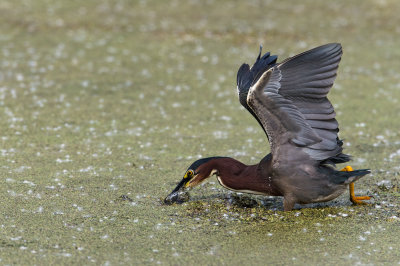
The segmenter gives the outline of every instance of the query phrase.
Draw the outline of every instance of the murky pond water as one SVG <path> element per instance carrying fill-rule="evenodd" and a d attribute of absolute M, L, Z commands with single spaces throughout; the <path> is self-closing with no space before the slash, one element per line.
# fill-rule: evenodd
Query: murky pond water
<path fill-rule="evenodd" d="M 399 4 L 395 1 L 314 2 L 264 1 L 237 2 L 233 1 L 84 1 L 1 1 L 0 6 L 0 128 L 0 200 L 0 264 L 123 264 L 187 264 L 191 263 L 212 264 L 395 264 L 399 263 L 400 241 L 399 178 L 400 168 L 400 104 Z M 164 205 L 162 200 L 176 186 L 188 165 L 200 157 L 220 155 L 234 157 L 248 164 L 257 163 L 269 150 L 269 145 L 257 123 L 239 104 L 236 93 L 236 71 L 242 62 L 254 62 L 260 43 L 282 59 L 326 42 L 342 42 L 344 53 L 336 82 L 329 96 L 336 109 L 346 153 L 353 155 L 352 167 L 370 168 L 373 172 L 356 183 L 356 193 L 374 196 L 369 205 L 352 207 L 346 195 L 326 204 L 297 206 L 294 211 L 283 213 L 281 199 L 233 193 L 219 186 L 214 179 L 190 191 L 190 198 L 183 204 Z"/>

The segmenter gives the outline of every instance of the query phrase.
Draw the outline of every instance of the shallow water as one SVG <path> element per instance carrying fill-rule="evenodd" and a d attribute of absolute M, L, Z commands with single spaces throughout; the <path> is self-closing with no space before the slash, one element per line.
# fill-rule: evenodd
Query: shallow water
<path fill-rule="evenodd" d="M 278 1 L 225 2 L 209 1 L 172 1 L 167 4 L 156 1 L 79 1 L 57 2 L 43 0 L 22 2 L 4 1 L 0 2 L 0 115 L 0 177 L 0 233 L 0 263 L 5 264 L 93 263 L 98 264 L 185 264 L 189 263 L 214 264 L 264 263 L 283 264 L 399 264 L 400 202 L 399 184 L 400 160 L 399 112 L 400 86 L 398 38 L 400 5 L 395 1 L 343 1 L 326 3 Z M 190 192 L 190 200 L 184 204 L 167 206 L 161 202 L 181 179 L 187 166 L 200 157 L 221 155 L 234 157 L 248 164 L 256 163 L 270 150 L 267 141 L 257 123 L 238 103 L 236 92 L 236 71 L 242 62 L 252 63 L 257 55 L 259 43 L 282 59 L 318 45 L 336 41 L 342 43 L 344 52 L 337 79 L 329 96 L 336 109 L 347 153 L 353 155 L 352 167 L 370 168 L 373 172 L 356 183 L 356 193 L 375 196 L 369 205 L 352 207 L 346 194 L 329 203 L 296 207 L 292 212 L 282 213 L 282 199 L 237 194 L 221 188 L 216 180 L 211 180 Z"/>

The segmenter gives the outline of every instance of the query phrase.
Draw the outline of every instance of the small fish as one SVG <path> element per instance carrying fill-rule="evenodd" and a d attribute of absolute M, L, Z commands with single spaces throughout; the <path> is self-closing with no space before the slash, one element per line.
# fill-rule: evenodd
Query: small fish
<path fill-rule="evenodd" d="M 190 200 L 190 196 L 188 192 L 186 191 L 177 191 L 170 194 L 164 199 L 164 203 L 168 205 L 170 205 L 174 203 L 181 204 Z"/>

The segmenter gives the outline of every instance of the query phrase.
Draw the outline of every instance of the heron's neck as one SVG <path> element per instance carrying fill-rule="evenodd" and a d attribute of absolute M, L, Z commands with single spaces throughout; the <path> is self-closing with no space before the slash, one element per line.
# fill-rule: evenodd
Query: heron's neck
<path fill-rule="evenodd" d="M 268 195 L 275 195 L 279 194 L 276 190 L 269 172 L 268 161 L 262 160 L 260 164 L 254 165 L 246 165 L 232 158 L 220 158 L 212 161 L 212 170 L 214 170 L 218 180 L 221 185 L 231 190 L 248 193 Z"/>

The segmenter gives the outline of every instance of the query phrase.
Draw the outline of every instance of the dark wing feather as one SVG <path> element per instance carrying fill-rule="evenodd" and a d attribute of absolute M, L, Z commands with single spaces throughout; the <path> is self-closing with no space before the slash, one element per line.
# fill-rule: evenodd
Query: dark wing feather
<path fill-rule="evenodd" d="M 281 86 L 279 93 L 286 98 L 290 99 L 303 115 L 306 121 L 323 141 L 313 145 L 308 146 L 305 150 L 314 160 L 326 160 L 341 153 L 342 149 L 342 143 L 338 138 L 337 133 L 339 131 L 334 109 L 327 96 L 335 80 L 339 63 L 341 59 L 342 49 L 340 44 L 334 43 L 321 46 L 287 59 L 278 65 L 282 73 Z"/>
<path fill-rule="evenodd" d="M 247 105 L 247 95 L 249 90 L 251 86 L 256 83 L 263 73 L 272 67 L 276 64 L 277 56 L 273 55 L 271 56 L 269 52 L 265 54 L 261 57 L 262 48 L 260 45 L 260 51 L 255 63 L 251 68 L 248 64 L 242 64 L 238 71 L 237 76 L 237 87 L 239 98 L 240 103 L 253 115 L 260 124 L 262 126 L 260 121 L 251 108 Z"/>
<path fill-rule="evenodd" d="M 247 104 L 253 112 L 269 137 L 272 153 L 277 152 L 276 142 L 282 143 L 289 142 L 295 147 L 300 148 L 309 155 L 312 159 L 331 163 L 344 162 L 350 158 L 342 153 L 342 142 L 337 138 L 338 127 L 333 106 L 326 97 L 335 79 L 342 52 L 340 44 L 328 44 L 310 50 L 286 60 L 263 73 L 260 79 L 252 85 L 247 96 Z"/>
<path fill-rule="evenodd" d="M 279 157 L 279 146 L 283 143 L 290 142 L 297 146 L 304 147 L 309 146 L 322 141 L 307 122 L 297 107 L 293 105 L 291 101 L 279 94 L 280 82 L 282 77 L 281 72 L 278 68 L 274 67 L 263 74 L 256 84 L 250 88 L 247 98 L 247 102 L 249 106 L 258 117 L 269 138 L 271 148 L 271 152 L 276 158 Z"/>

